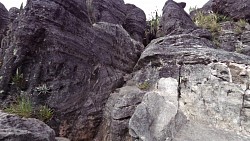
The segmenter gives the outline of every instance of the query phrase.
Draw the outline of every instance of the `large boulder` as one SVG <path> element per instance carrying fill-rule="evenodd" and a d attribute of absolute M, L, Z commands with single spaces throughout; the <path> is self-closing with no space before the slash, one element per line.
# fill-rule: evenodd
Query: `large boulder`
<path fill-rule="evenodd" d="M 95 18 L 96 23 L 97 22 L 99 21 L 112 23 L 117 24 L 121 24 L 121 25 L 125 22 L 126 16 L 126 8 L 125 4 L 123 0 L 86 0 L 88 1 L 92 1 L 93 10 Z"/>
<path fill-rule="evenodd" d="M 180 33 L 189 32 L 197 28 L 195 24 L 194 24 L 192 20 L 189 16 L 184 10 L 185 6 L 183 8 L 183 4 L 181 4 L 177 3 L 172 0 L 168 0 L 165 4 L 164 9 L 163 7 L 163 12 L 160 25 L 162 29 L 161 29 L 164 34 L 165 35 L 172 34 L 176 34 Z"/>
<path fill-rule="evenodd" d="M 132 39 L 125 29 L 120 25 L 103 22 L 93 24 L 90 20 L 87 8 L 85 1 L 73 0 L 47 0 L 41 1 L 33 0 L 29 0 L 24 10 L 13 23 L 12 28 L 6 40 L 4 56 L 0 59 L 4 61 L 0 71 L 1 78 L 0 83 L 0 88 L 3 92 L 0 96 L 3 104 L 8 104 L 8 101 L 22 92 L 31 98 L 33 105 L 47 105 L 55 111 L 53 119 L 47 123 L 55 130 L 57 135 L 65 136 L 73 140 L 92 140 L 95 136 L 102 120 L 103 110 L 105 104 L 111 92 L 117 88 L 122 86 L 124 82 L 123 76 L 128 73 L 132 72 L 134 66 L 139 57 L 140 52 L 143 47 L 140 43 Z M 22 76 L 18 82 L 12 79 L 16 76 Z"/>
<path fill-rule="evenodd" d="M 130 4 L 125 4 L 123 0 L 87 0 L 87 2 L 90 2 L 90 6 L 88 6 L 89 11 L 90 19 L 94 22 L 106 22 L 123 25 L 123 26 L 127 32 L 131 35 L 131 37 L 137 41 L 143 42 L 144 34 L 146 26 L 146 16 L 143 10 L 142 10 L 134 5 Z"/>
<path fill-rule="evenodd" d="M 138 41 L 143 42 L 143 39 L 145 35 L 146 23 L 146 16 L 143 10 L 142 10 L 134 5 L 130 4 L 126 4 L 126 19 L 124 24 L 123 25 L 124 28 L 128 31 L 132 38 Z"/>
<path fill-rule="evenodd" d="M 17 116 L 9 114 L 3 113 L 1 110 L 0 113 L 0 140 L 3 141 L 55 141 L 55 133 L 53 129 L 52 129 L 44 123 L 36 119 L 29 119 L 21 118 Z"/>
<path fill-rule="evenodd" d="M 5 35 L 5 31 L 8 29 L 6 29 L 9 22 L 9 15 L 8 11 L 2 3 L 0 1 L 0 44 L 3 37 Z"/>
<path fill-rule="evenodd" d="M 228 16 L 236 20 L 244 19 L 250 22 L 250 1 L 248 0 L 236 0 L 238 1 L 232 0 L 213 0 L 212 9 L 214 12 L 223 15 Z"/>

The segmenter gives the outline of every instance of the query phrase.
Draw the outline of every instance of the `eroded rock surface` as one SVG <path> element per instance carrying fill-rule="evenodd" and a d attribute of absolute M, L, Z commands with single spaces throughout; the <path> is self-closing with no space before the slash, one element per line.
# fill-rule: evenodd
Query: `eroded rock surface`
<path fill-rule="evenodd" d="M 7 29 L 6 29 L 9 22 L 9 15 L 8 11 L 2 3 L 0 1 L 0 44 L 3 37 L 6 33 L 5 33 Z"/>
<path fill-rule="evenodd" d="M 127 86 L 136 86 L 145 92 L 142 99 L 129 119 L 129 132 L 131 136 L 130 140 L 156 141 L 185 140 L 201 140 L 206 139 L 211 133 L 211 139 L 223 141 L 224 140 L 233 140 L 238 139 L 244 141 L 250 139 L 248 106 L 249 100 L 248 96 L 249 82 L 249 68 L 250 64 L 248 56 L 233 52 L 228 52 L 221 49 L 215 49 L 214 45 L 206 31 L 202 32 L 202 29 L 195 28 L 193 21 L 187 22 L 185 18 L 178 20 L 178 23 L 188 24 L 181 27 L 183 32 L 176 32 L 174 27 L 172 33 L 154 40 L 148 45 L 142 54 L 134 69 L 133 78 L 127 81 Z M 168 13 L 176 12 L 174 8 L 178 9 L 183 8 L 173 1 L 169 0 L 166 4 L 164 9 L 167 11 L 174 10 Z M 171 25 L 172 21 L 176 21 L 178 16 L 174 16 L 165 21 L 165 25 Z M 115 102 L 114 98 L 107 102 L 107 109 L 112 107 L 109 103 Z M 185 26 L 191 26 L 191 30 L 185 28 Z M 120 119 L 120 123 L 128 120 L 126 117 L 126 120 Z M 129 96 L 129 92 L 122 97 Z M 182 15 L 186 15 L 184 10 L 182 14 L 179 10 Z M 111 113 L 109 117 L 115 117 Z M 204 135 L 200 133 L 204 131 Z M 167 6 L 169 4 L 174 6 Z"/>
<path fill-rule="evenodd" d="M 21 118 L 17 116 L 9 114 L 3 113 L 1 110 L 0 113 L 0 140 L 3 141 L 28 141 L 26 140 L 35 141 L 56 141 L 55 138 L 55 133 L 53 129 L 52 129 L 44 123 L 36 119 L 29 119 Z"/>
<path fill-rule="evenodd" d="M 232 0 L 213 0 L 212 9 L 215 13 L 221 14 L 227 16 L 228 16 L 236 20 L 244 19 L 248 21 L 249 23 L 250 17 L 250 1 L 248 0 L 236 0 L 238 1 Z"/>
<path fill-rule="evenodd" d="M 143 42 L 143 39 L 145 35 L 146 22 L 146 16 L 143 10 L 142 10 L 134 5 L 130 4 L 126 4 L 126 20 L 124 25 L 123 23 L 123 27 L 128 31 L 132 38 L 138 41 Z"/>
<path fill-rule="evenodd" d="M 140 43 L 132 39 L 125 29 L 120 25 L 103 22 L 92 24 L 89 18 L 88 9 L 85 1 L 71 0 L 48 0 L 42 1 L 30 0 L 23 11 L 12 24 L 12 29 L 6 38 L 6 44 L 2 47 L 6 49 L 2 58 L 3 62 L 0 72 L 2 78 L 0 81 L 0 88 L 4 92 L 1 94 L 2 104 L 6 104 L 16 95 L 21 94 L 20 90 L 25 92 L 26 96 L 30 96 L 34 105 L 47 105 L 54 110 L 54 118 L 48 123 L 56 132 L 58 136 L 64 136 L 74 140 L 92 140 L 96 134 L 102 120 L 103 108 L 111 92 L 124 84 L 123 76 L 128 73 L 132 72 L 134 66 L 139 57 L 141 50 L 143 47 Z M 12 78 L 17 75 L 17 70 L 23 77 L 19 83 L 14 83 Z M 36 89 L 45 85 L 48 91 L 41 95 Z"/>

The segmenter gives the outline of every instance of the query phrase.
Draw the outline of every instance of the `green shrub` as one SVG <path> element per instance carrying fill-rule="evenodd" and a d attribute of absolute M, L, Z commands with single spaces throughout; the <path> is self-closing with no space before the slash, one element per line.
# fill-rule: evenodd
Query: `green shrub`
<path fill-rule="evenodd" d="M 222 29 L 221 28 L 218 22 L 218 17 L 217 15 L 213 13 L 205 15 L 203 12 L 197 12 L 197 13 L 194 19 L 195 24 L 200 27 L 210 30 L 210 32 L 218 32 Z"/>
<path fill-rule="evenodd" d="M 148 90 L 151 86 L 149 82 L 145 81 L 146 82 L 140 83 L 138 84 L 138 88 L 142 90 Z"/>
<path fill-rule="evenodd" d="M 32 116 L 32 112 L 33 110 L 31 102 L 28 98 L 21 97 L 23 98 L 20 98 L 18 99 L 16 104 L 13 104 L 9 107 L 4 110 L 6 112 L 19 115 L 19 116 L 28 118 Z"/>
<path fill-rule="evenodd" d="M 244 28 L 245 28 L 246 24 L 247 26 L 247 21 L 243 19 L 239 19 L 241 20 L 237 21 L 237 23 L 236 23 L 239 27 Z"/>
<path fill-rule="evenodd" d="M 47 106 L 40 106 L 38 110 L 37 116 L 39 120 L 44 121 L 50 120 L 52 118 L 53 114 L 53 110 L 51 109 Z"/>

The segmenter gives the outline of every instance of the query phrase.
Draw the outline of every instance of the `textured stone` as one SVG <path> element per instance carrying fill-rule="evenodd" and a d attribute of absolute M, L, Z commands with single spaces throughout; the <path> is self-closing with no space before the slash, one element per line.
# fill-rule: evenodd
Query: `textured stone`
<path fill-rule="evenodd" d="M 132 137 L 145 141 L 160 141 L 171 140 L 180 129 L 181 126 L 186 123 L 186 119 L 184 115 L 178 110 L 178 83 L 176 79 L 170 78 L 165 78 L 167 79 L 161 78 L 157 84 L 156 89 L 151 92 L 146 93 L 143 99 L 141 104 L 138 105 L 134 113 L 129 122 L 130 133 Z"/>
<path fill-rule="evenodd" d="M 206 124 L 202 124 L 193 122 L 189 122 L 188 124 L 183 127 L 173 140 L 174 141 L 248 141 L 249 139 L 249 137 L 235 134 L 234 132 L 230 132 L 222 130 L 212 127 L 210 127 Z"/>
<path fill-rule="evenodd" d="M 143 39 L 145 35 L 146 23 L 146 16 L 143 10 L 142 10 L 134 5 L 130 4 L 126 4 L 126 20 L 124 25 L 123 23 L 123 27 L 128 31 L 132 38 L 138 41 L 143 42 Z"/>
<path fill-rule="evenodd" d="M 98 128 L 103 118 L 103 109 L 110 94 L 113 91 L 118 87 L 122 86 L 124 82 L 123 77 L 126 73 L 131 73 L 143 47 L 140 43 L 132 39 L 125 29 L 120 25 L 102 22 L 92 24 L 89 19 L 86 1 L 72 0 L 47 0 L 41 1 L 33 0 L 29 0 L 23 12 L 13 22 L 10 32 L 6 38 L 6 42 L 1 60 L 3 60 L 3 64 L 0 71 L 2 78 L 0 81 L 0 89 L 5 92 L 1 95 L 2 104 L 6 104 L 13 97 L 22 93 L 15 90 L 22 90 L 30 96 L 34 105 L 42 105 L 46 104 L 55 110 L 53 118 L 48 123 L 56 132 L 56 134 L 74 140 L 93 140 L 98 130 Z M 22 86 L 15 85 L 11 85 L 13 76 L 15 76 L 17 69 L 23 76 Z M 50 90 L 46 95 L 41 95 L 35 90 L 42 85 L 46 85 Z"/>
<path fill-rule="evenodd" d="M 5 34 L 7 26 L 9 22 L 9 14 L 7 10 L 4 5 L 0 2 L 0 44 L 3 37 L 6 33 Z"/>
<path fill-rule="evenodd" d="M 0 133 L 0 140 L 3 141 L 28 141 L 26 140 L 35 141 L 55 141 L 55 132 L 48 126 L 44 123 L 36 119 L 29 119 L 21 118 L 17 116 L 9 114 L 3 113 L 1 110 L 0 112 L 0 128 L 1 126 Z"/>
<path fill-rule="evenodd" d="M 196 26 L 193 22 L 191 18 L 189 16 L 184 10 L 183 6 L 177 3 L 172 0 L 168 0 L 165 4 L 164 9 L 163 7 L 163 12 L 161 20 L 161 25 L 164 35 L 173 34 L 177 34 L 182 33 L 189 32 L 196 28 Z"/>
<path fill-rule="evenodd" d="M 100 132 L 96 139 L 96 140 L 109 141 L 127 141 L 128 137 L 129 139 L 130 137 L 128 133 L 129 129 L 128 125 L 130 117 L 132 116 L 135 110 L 137 105 L 141 102 L 145 92 L 141 91 L 137 86 L 125 86 L 120 89 L 116 92 L 111 94 L 109 100 L 107 101 L 106 108 L 104 114 L 104 122 L 102 122 L 102 127 L 101 127 L 99 132 Z"/>
<path fill-rule="evenodd" d="M 225 15 L 232 18 L 236 20 L 245 19 L 249 21 L 250 19 L 250 1 L 248 0 L 236 0 L 238 1 L 232 0 L 213 0 L 212 7 L 213 12 L 216 13 L 223 15 Z"/>

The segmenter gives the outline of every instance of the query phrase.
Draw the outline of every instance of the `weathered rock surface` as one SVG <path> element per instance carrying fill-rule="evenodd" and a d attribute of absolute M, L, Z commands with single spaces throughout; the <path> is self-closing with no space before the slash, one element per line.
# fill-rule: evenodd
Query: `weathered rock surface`
<path fill-rule="evenodd" d="M 223 15 L 228 16 L 236 20 L 245 19 L 249 22 L 250 20 L 250 1 L 248 0 L 236 0 L 238 1 L 232 0 L 213 0 L 212 9 L 214 12 Z"/>
<path fill-rule="evenodd" d="M 100 129 L 98 137 L 97 136 L 96 141 L 102 140 L 103 141 L 126 141 L 130 139 L 131 137 L 129 134 L 128 126 L 129 122 L 129 120 L 133 114 L 137 105 L 141 102 L 145 92 L 141 91 L 137 86 L 125 86 L 115 92 L 111 94 L 109 99 L 107 102 L 106 108 L 104 114 L 104 119 L 106 119 L 102 122 L 102 126 Z"/>
<path fill-rule="evenodd" d="M 157 89 L 154 91 L 146 93 L 143 98 L 142 103 L 137 106 L 135 111 L 129 122 L 130 133 L 132 137 L 136 139 L 140 139 L 144 141 L 162 141 L 168 139 L 172 139 L 175 134 L 180 130 L 181 126 L 186 123 L 186 118 L 182 112 L 178 111 L 178 83 L 176 79 L 170 78 L 163 78 L 156 84 Z"/>
<path fill-rule="evenodd" d="M 163 12 L 161 20 L 162 33 L 163 31 L 164 35 L 172 34 L 189 32 L 197 28 L 195 24 L 194 24 L 192 20 L 189 16 L 184 10 L 184 9 L 181 4 L 179 4 L 175 2 L 172 0 L 168 0 L 165 4 L 164 9 L 163 7 Z"/>
<path fill-rule="evenodd" d="M 128 31 L 132 38 L 138 41 L 143 42 L 143 39 L 145 35 L 146 23 L 146 16 L 143 10 L 142 10 L 134 5 L 130 4 L 126 4 L 126 20 L 124 25 L 123 23 L 123 27 Z"/>
<path fill-rule="evenodd" d="M 17 116 L 9 114 L 3 113 L 1 110 L 0 113 L 0 140 L 3 141 L 55 141 L 55 133 L 53 129 L 52 129 L 44 123 L 36 119 L 29 119 L 21 118 Z"/>
<path fill-rule="evenodd" d="M 226 21 L 228 22 L 224 22 L 220 23 L 221 30 L 219 33 L 218 37 L 218 41 L 220 48 L 224 49 L 224 50 L 233 52 L 235 51 L 246 55 L 250 55 L 249 49 L 250 47 L 250 41 L 248 37 L 250 37 L 250 25 L 247 23 L 240 25 L 240 23 L 238 22 Z"/>
<path fill-rule="evenodd" d="M 9 22 L 9 15 L 8 11 L 2 3 L 0 1 L 0 44 L 3 37 L 5 34 L 7 26 Z"/>
<path fill-rule="evenodd" d="M 126 17 L 126 8 L 125 4 L 123 0 L 86 0 L 89 1 L 93 1 L 92 3 L 94 15 L 95 17 L 95 21 L 97 22 L 99 21 L 112 23 L 116 24 L 120 24 L 120 25 L 124 24 Z"/>
<path fill-rule="evenodd" d="M 235 134 L 234 132 L 231 132 L 210 127 L 206 124 L 201 124 L 193 122 L 189 122 L 188 124 L 183 127 L 182 128 L 173 140 L 174 141 L 248 141 L 249 139 L 249 138 Z"/>
<path fill-rule="evenodd" d="M 34 105 L 41 105 L 46 104 L 54 110 L 54 118 L 48 123 L 56 132 L 57 136 L 64 136 L 74 140 L 92 140 L 96 134 L 103 117 L 103 109 L 111 92 L 124 84 L 123 76 L 128 73 L 132 72 L 134 66 L 139 57 L 140 52 L 143 47 L 140 43 L 133 40 L 122 26 L 104 22 L 93 24 L 90 21 L 85 1 L 71 0 L 47 0 L 43 1 L 29 0 L 24 10 L 13 23 L 12 28 L 6 39 L 6 44 L 2 47 L 7 49 L 4 51 L 3 64 L 0 71 L 2 78 L 0 81 L 0 89 L 4 91 L 1 97 L 3 104 L 16 94 L 20 94 L 20 90 L 26 92 L 31 98 Z M 13 77 L 17 75 L 17 70 L 23 77 L 21 83 L 13 83 Z M 48 92 L 42 95 L 35 90 L 43 85 L 48 88 Z"/>
<path fill-rule="evenodd" d="M 137 105 L 134 112 L 125 119 L 120 119 L 119 123 L 125 123 L 129 120 L 129 125 L 122 125 L 125 132 L 128 127 L 131 138 L 126 134 L 121 139 L 152 141 L 166 141 L 174 140 L 178 141 L 189 140 L 227 140 L 240 140 L 244 141 L 250 139 L 249 103 L 249 80 L 250 74 L 249 70 L 250 62 L 250 57 L 248 56 L 233 52 L 228 52 L 221 49 L 214 49 L 214 46 L 207 33 L 187 22 L 183 18 L 178 21 L 188 25 L 183 25 L 182 32 L 175 32 L 173 27 L 172 33 L 160 38 L 153 40 L 146 48 L 142 54 L 134 69 L 133 78 L 127 81 L 126 86 L 120 89 L 124 89 L 128 86 L 132 86 L 136 85 L 144 91 L 143 99 Z M 170 0 L 165 5 L 165 11 L 171 10 L 177 8 L 171 12 L 173 13 L 178 11 L 182 15 L 187 15 L 177 10 L 182 7 Z M 114 99 L 110 98 L 106 106 L 108 110 L 113 108 L 112 103 L 116 103 L 118 98 Z M 171 25 L 172 21 L 177 21 L 176 18 L 182 16 L 174 16 L 165 21 L 165 25 Z M 109 119 L 116 116 L 107 112 Z M 130 93 L 123 93 L 122 97 L 127 97 Z M 121 115 L 122 111 L 117 111 L 116 115 Z M 109 124 L 105 124 L 106 129 L 109 129 Z M 129 100 L 123 99 L 125 103 L 129 103 Z M 116 135 L 123 132 L 117 130 Z M 136 98 L 141 100 L 141 95 Z M 113 136 L 113 131 L 108 134 Z M 191 30 L 185 27 L 191 26 Z M 109 140 L 116 140 L 111 138 Z"/>

